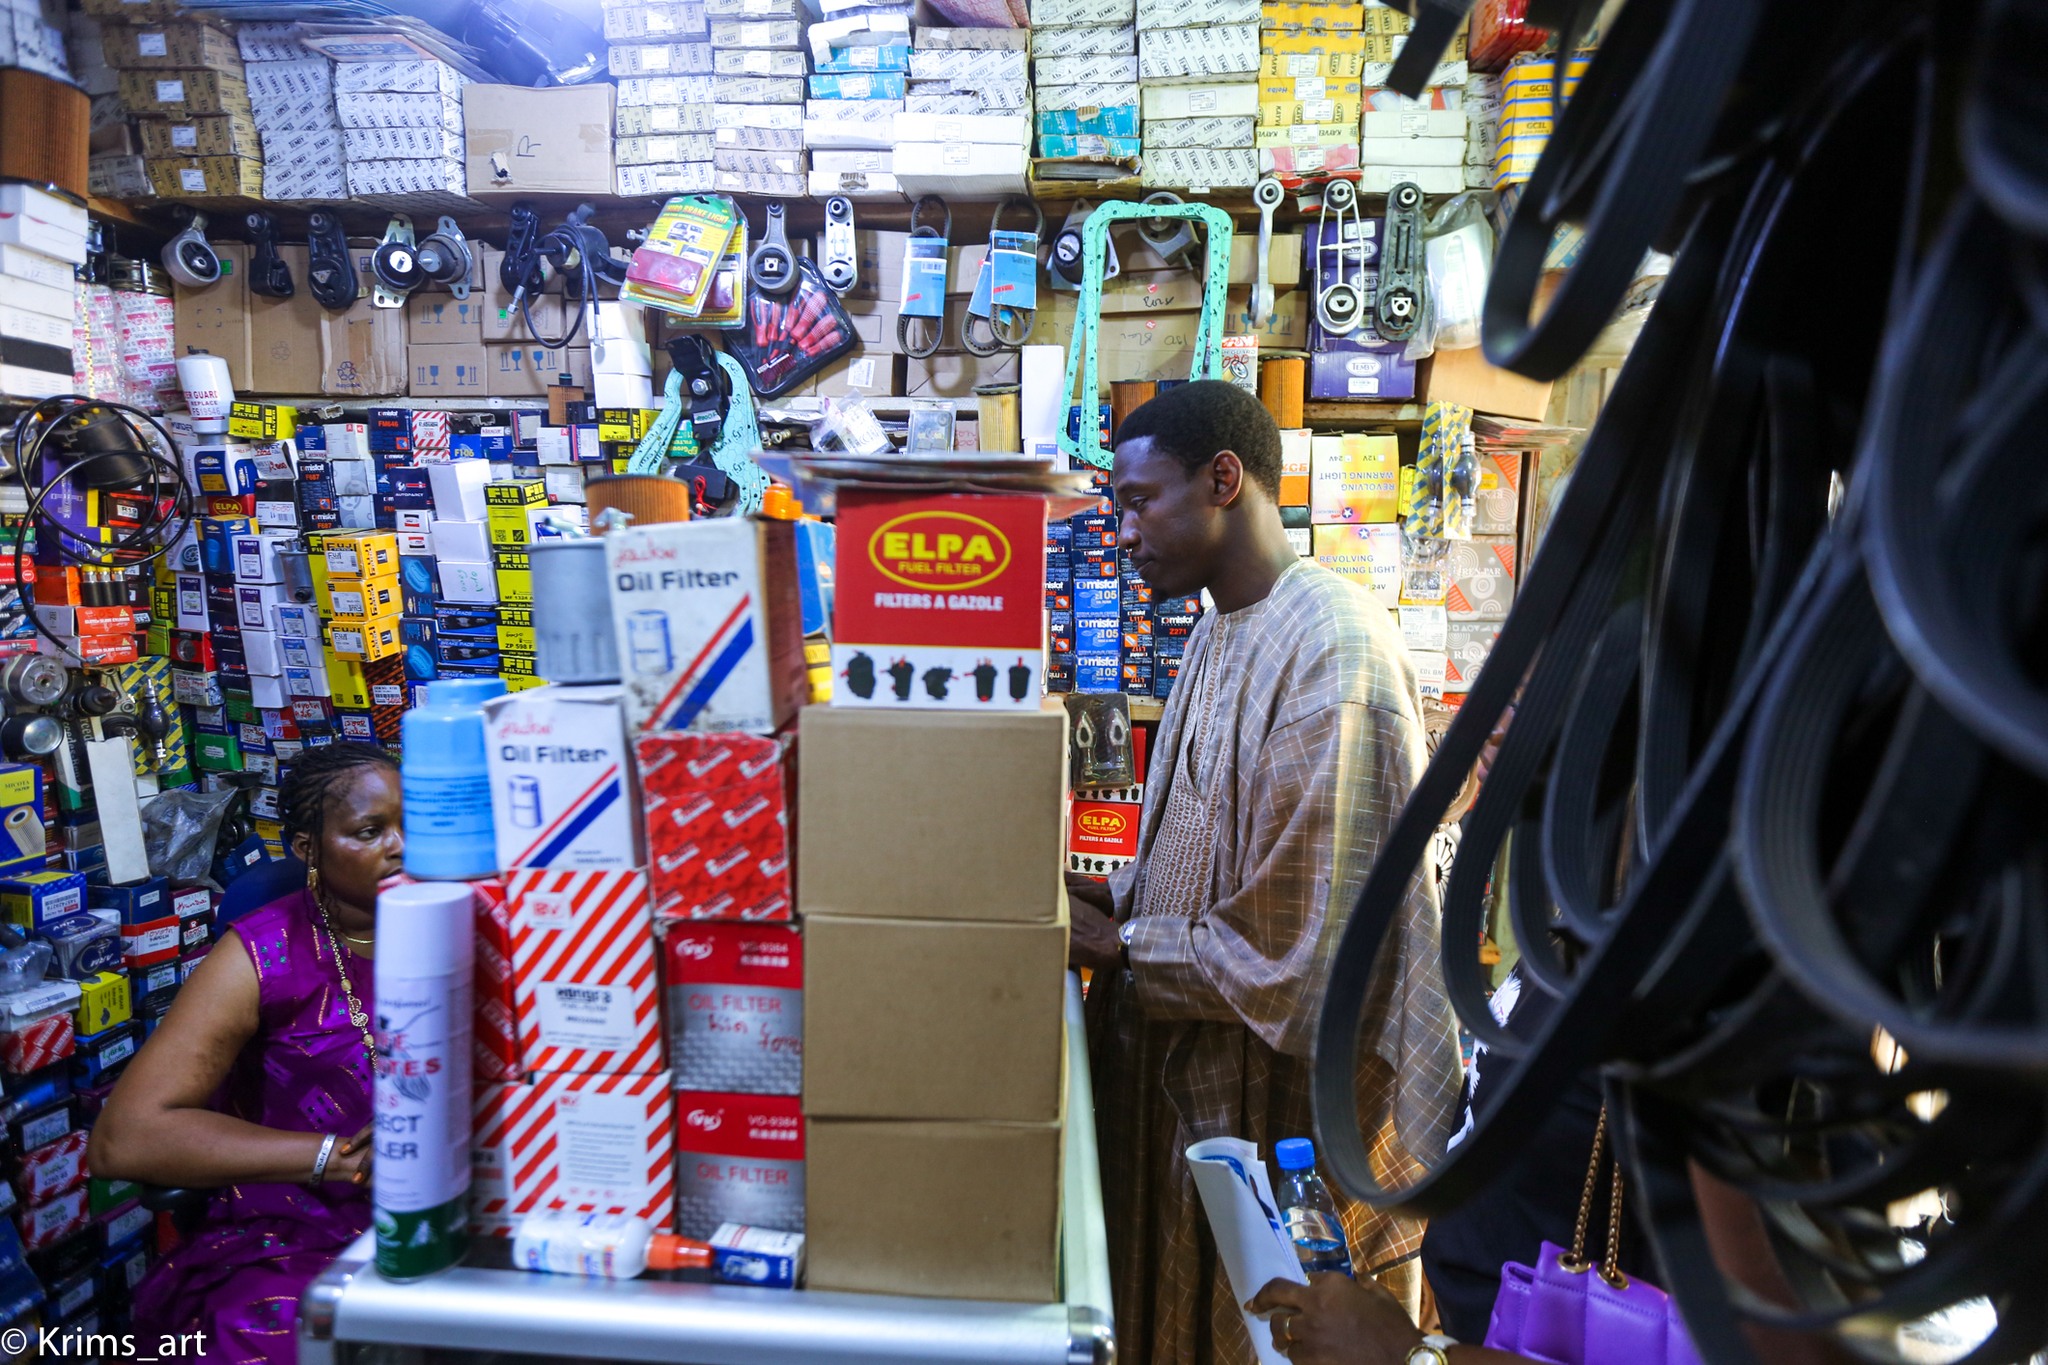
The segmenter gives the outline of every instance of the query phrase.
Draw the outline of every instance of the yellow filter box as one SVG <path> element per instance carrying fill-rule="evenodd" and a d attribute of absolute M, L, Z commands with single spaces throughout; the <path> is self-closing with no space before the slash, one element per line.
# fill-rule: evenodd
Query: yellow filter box
<path fill-rule="evenodd" d="M 325 535 L 323 559 L 327 573 L 334 576 L 360 579 L 388 574 L 395 577 L 399 571 L 399 547 L 397 535 L 389 531 L 357 531 L 353 532 L 330 532 Z"/>
<path fill-rule="evenodd" d="M 1350 434 L 1313 437 L 1311 449 L 1311 494 L 1312 520 L 1319 524 L 1373 524 L 1394 522 L 1397 513 L 1399 459 L 1397 438 L 1390 434 Z"/>
<path fill-rule="evenodd" d="M 399 575 L 395 573 L 368 578 L 328 576 L 326 596 L 332 618 L 337 625 L 354 624 L 402 615 L 403 606 Z"/>
<path fill-rule="evenodd" d="M 393 616 L 379 619 L 342 621 L 338 617 L 330 628 L 329 635 L 334 653 L 341 658 L 372 662 L 399 655 L 403 648 L 400 636 L 399 617 Z"/>

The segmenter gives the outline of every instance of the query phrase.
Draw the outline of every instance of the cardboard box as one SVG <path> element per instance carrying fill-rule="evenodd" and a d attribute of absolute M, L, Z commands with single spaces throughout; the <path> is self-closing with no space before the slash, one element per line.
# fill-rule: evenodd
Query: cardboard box
<path fill-rule="evenodd" d="M 1488 536 L 1450 541 L 1449 558 L 1450 581 L 1444 605 L 1450 619 L 1504 621 L 1512 605 L 1516 581 L 1516 542 L 1513 536 Z"/>
<path fill-rule="evenodd" d="M 807 1203 L 808 1287 L 823 1290 L 1050 1303 L 1059 1298 L 1059 1250 L 1062 1132 L 1061 1124 L 994 1124 L 824 1120 L 811 1124 L 808 1136 Z M 931 1209 L 972 1209 L 969 1220 L 933 1220 Z M 915 1189 L 919 1197 L 905 1200 L 903 1191 Z"/>
<path fill-rule="evenodd" d="M 483 344 L 482 322 L 485 306 L 479 294 L 481 262 L 473 269 L 470 296 L 462 300 L 440 289 L 417 291 L 408 296 L 404 311 L 407 321 L 408 345 Z"/>
<path fill-rule="evenodd" d="M 246 276 L 253 251 L 244 244 L 218 243 L 215 248 L 223 267 L 220 278 L 204 288 L 175 285 L 174 335 L 177 354 L 184 355 L 195 349 L 222 357 L 227 363 L 230 379 L 237 392 L 253 388 L 252 311 Z"/>
<path fill-rule="evenodd" d="M 803 1100 L 808 1117 L 1056 1122 L 1063 1112 L 1064 1025 L 1062 1009 L 1068 938 L 1064 913 L 1052 924 L 1007 924 L 821 917 L 807 922 L 804 1003 L 808 1034 Z M 919 963 L 917 991 L 904 992 L 897 972 L 909 960 Z"/>
<path fill-rule="evenodd" d="M 834 688 L 834 706 L 1036 711 L 1042 691 L 1046 504 L 1036 497 L 957 495 L 918 497 L 847 490 L 838 503 L 839 539 L 832 663 L 847 686 Z"/>
<path fill-rule="evenodd" d="M 617 870 L 642 867 L 639 814 L 630 774 L 620 688 L 613 686 L 549 687 L 488 700 L 484 705 L 487 755 L 497 842 L 497 863 L 501 869 Z"/>
<path fill-rule="evenodd" d="M 573 382 L 586 387 L 592 382 L 591 353 L 587 347 L 562 350 L 543 347 L 529 341 L 523 344 L 486 345 L 486 396 L 545 398 L 549 387 L 560 383 L 562 373 L 571 374 Z"/>
<path fill-rule="evenodd" d="M 680 1090 L 675 1093 L 677 1230 L 684 1236 L 705 1239 L 727 1222 L 787 1231 L 803 1231 L 806 1221 L 806 1125 L 795 1097 L 746 1095 Z"/>
<path fill-rule="evenodd" d="M 325 395 L 359 397 L 399 396 L 406 393 L 410 378 L 407 353 L 405 310 L 374 307 L 372 300 L 374 281 L 369 264 L 372 247 L 351 243 L 351 254 L 358 270 L 359 296 L 349 308 L 337 314 L 322 309 L 321 336 L 322 378 L 320 392 Z"/>
<path fill-rule="evenodd" d="M 1004 351 L 989 357 L 980 357 L 965 353 L 939 353 L 925 358 L 909 357 L 905 368 L 904 397 L 925 397 L 972 398 L 976 387 L 993 384 L 1016 384 L 1020 382 L 1020 358 L 1018 352 Z"/>
<path fill-rule="evenodd" d="M 754 1094 L 799 1095 L 803 1085 L 803 941 L 795 927 L 720 923 L 671 925 L 664 942 L 667 1015 L 672 1069 L 679 1089 Z"/>
<path fill-rule="evenodd" d="M 471 83 L 462 91 L 469 194 L 479 198 L 540 193 L 611 195 L 613 179 L 614 86 L 607 82 L 547 89 Z"/>
<path fill-rule="evenodd" d="M 737 730 L 768 735 L 781 728 L 808 696 L 793 536 L 789 523 L 726 519 L 631 527 L 605 536 L 606 564 L 612 578 L 612 603 L 630 727 L 657 730 Z"/>
<path fill-rule="evenodd" d="M 248 383 L 237 388 L 252 394 L 307 395 L 322 393 L 326 375 L 322 352 L 324 325 L 328 316 L 306 286 L 308 254 L 304 246 L 288 245 L 280 247 L 280 255 L 290 270 L 296 286 L 290 299 L 278 299 L 251 294 L 246 297 L 247 316 L 252 342 Z"/>
<path fill-rule="evenodd" d="M 483 397 L 487 395 L 491 373 L 490 349 L 477 342 L 451 345 L 413 345 L 408 348 L 408 359 L 411 370 L 408 393 L 415 398 Z"/>
<path fill-rule="evenodd" d="M 645 873 L 630 870 L 572 871 L 528 867 L 511 871 L 506 878 L 512 915 L 512 963 L 524 1061 L 538 1072 L 656 1074 L 663 1066 L 653 929 Z"/>
<path fill-rule="evenodd" d="M 1313 437 L 1311 460 L 1312 519 L 1318 524 L 1391 523 L 1396 519 L 1399 460 L 1398 440 L 1394 435 L 1351 434 Z"/>
<path fill-rule="evenodd" d="M 814 710 L 805 717 L 799 779 L 799 907 L 804 916 L 844 916 L 1053 924 L 1062 919 L 1062 817 L 1067 765 L 1065 713 L 1038 711 L 983 716 L 938 712 L 887 714 L 833 707 Z"/>
<path fill-rule="evenodd" d="M 526 1084 L 480 1084 L 473 1118 L 471 1221 L 478 1232 L 508 1235 L 525 1214 L 543 1206 L 637 1216 L 661 1231 L 674 1228 L 674 1111 L 667 1072 L 640 1076 L 541 1074 Z"/>
<path fill-rule="evenodd" d="M 1479 411 L 1540 421 L 1547 417 L 1552 384 L 1537 382 L 1487 363 L 1480 348 L 1466 350 L 1441 350 L 1420 366 L 1417 392 L 1428 399 L 1456 403 Z"/>
<path fill-rule="evenodd" d="M 1402 566 L 1400 526 L 1392 524 L 1322 524 L 1313 526 L 1313 555 L 1318 563 L 1367 587 L 1382 605 L 1392 608 L 1398 605 Z"/>
<path fill-rule="evenodd" d="M 663 732 L 638 735 L 634 744 L 643 795 L 649 871 L 657 917 L 682 920 L 785 921 L 793 917 L 785 746 L 781 739 L 728 732 L 704 736 Z"/>
<path fill-rule="evenodd" d="M 1067 830 L 1067 869 L 1092 876 L 1105 876 L 1136 859 L 1140 807 L 1132 803 L 1077 799 L 1070 806 Z"/>

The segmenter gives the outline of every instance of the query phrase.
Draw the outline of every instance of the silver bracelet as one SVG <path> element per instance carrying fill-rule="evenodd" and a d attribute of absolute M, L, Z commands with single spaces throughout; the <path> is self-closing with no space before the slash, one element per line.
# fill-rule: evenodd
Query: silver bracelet
<path fill-rule="evenodd" d="M 314 1164 L 310 1184 L 317 1186 L 322 1183 L 338 1139 L 337 1135 L 329 1133 L 324 1138 Z"/>

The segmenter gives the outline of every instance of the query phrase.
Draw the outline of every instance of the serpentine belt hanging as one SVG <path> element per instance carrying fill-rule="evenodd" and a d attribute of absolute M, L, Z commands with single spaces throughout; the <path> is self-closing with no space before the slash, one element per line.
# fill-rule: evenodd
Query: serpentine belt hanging
<path fill-rule="evenodd" d="M 923 359 L 936 353 L 943 341 L 947 262 L 950 244 L 951 212 L 945 200 L 935 195 L 924 195 L 912 205 L 903 274 L 903 301 L 899 309 L 898 343 L 905 355 Z M 926 220 L 928 213 L 943 213 L 942 226 L 934 227 Z M 921 320 L 922 335 L 912 329 L 912 321 Z"/>
<path fill-rule="evenodd" d="M 1037 245 L 1044 228 L 1043 211 L 1034 199 L 1011 195 L 998 203 L 992 215 L 988 247 L 980 265 L 962 331 L 963 344 L 969 352 L 982 357 L 992 356 L 1004 349 L 1018 349 L 1029 341 L 1035 316 L 1036 298 Z M 1018 205 L 1033 215 L 1033 225 L 1029 232 L 1002 229 L 1003 211 Z M 1029 294 L 1028 304 L 998 302 L 998 294 L 1015 300 L 1022 291 Z"/>
<path fill-rule="evenodd" d="M 1482 343 L 1489 361 L 1533 378 L 1554 381 L 1570 367 L 1611 319 L 1646 252 L 1670 224 L 1747 53 L 1765 0 L 1633 0 L 1620 11 L 1576 92 L 1556 118 L 1554 133 L 1498 246 L 1485 300 Z M 1582 225 L 1585 241 L 1540 319 L 1529 320 L 1556 230 L 1574 221 Z"/>
<path fill-rule="evenodd" d="M 1315 1051 L 1318 1131 L 1328 1169 L 1356 1196 L 1435 1211 L 1481 1186 L 1576 1079 L 1600 1067 L 1658 1258 L 1706 1360 L 1750 1360 L 1743 1320 L 1834 1332 L 1870 1360 L 1889 1360 L 1900 1324 L 1982 1295 L 1997 1323 L 1967 1362 L 2021 1359 L 2048 1340 L 2038 1273 L 2048 1245 L 2048 846 L 2036 815 L 2048 791 L 2039 751 L 2048 576 L 2037 550 L 2048 489 L 2029 469 L 2029 434 L 2048 422 L 2048 300 L 2030 279 L 2038 249 L 1965 192 L 1932 250 L 1920 251 L 1928 147 L 1942 145 L 1929 20 L 1954 12 L 1908 2 L 1860 12 L 1832 4 L 1811 78 L 1724 130 L 1743 151 L 1701 186 L 1679 257 L 1573 473 L 1486 665 L 1379 852 L 1334 960 Z M 1496 1054 L 1488 1104 L 1448 1155 L 1404 1132 L 1432 1164 L 1407 1188 L 1380 1187 L 1354 1109 L 1360 1003 L 1387 979 L 1373 961 L 1442 816 L 1511 701 L 1515 716 L 1466 824 L 1442 911 L 1444 989 L 1462 1019 Z M 1775 1310 L 1725 1284 L 1702 1231 L 1687 1172 L 1694 1162 L 1754 1199 L 1797 1306 Z M 1507 1034 L 1488 1015 L 1478 956 L 1487 870 L 1511 830 L 1510 897 L 1528 985 L 1559 1002 L 1533 1040 Z M 1609 74 L 1608 151 L 1578 162 L 1560 196 L 1605 204 L 1624 194 L 1639 113 L 1668 54 L 1638 35 L 1595 58 L 1635 50 L 1639 69 Z M 1933 1189 L 1944 1212 L 1923 1230 L 1894 1227 L 1896 1206 Z M 1872 1062 L 1873 1021 L 1905 1045 L 1905 1057 Z M 1736 42 L 1768 46 L 1789 0 Z M 1849 492 L 1830 524 L 1829 475 L 1843 471 Z"/>
<path fill-rule="evenodd" d="M 1114 201 L 1097 206 L 1083 227 L 1084 274 L 1076 309 L 1077 342 L 1069 347 L 1063 392 L 1071 403 L 1079 385 L 1083 404 L 1091 410 L 1100 391 L 1098 344 L 1102 290 L 1109 231 L 1114 222 L 1168 218 L 1206 225 L 1208 236 L 1203 300 L 1191 365 L 1191 379 L 1219 378 L 1222 373 L 1222 347 L 1233 229 L 1231 217 L 1222 209 L 1206 204 L 1149 205 Z M 1070 428 L 1063 428 L 1058 441 L 1064 456 L 1098 468 L 1108 468 L 1111 457 L 1102 449 L 1099 425 L 1092 421 L 1081 421 L 1078 438 Z"/>

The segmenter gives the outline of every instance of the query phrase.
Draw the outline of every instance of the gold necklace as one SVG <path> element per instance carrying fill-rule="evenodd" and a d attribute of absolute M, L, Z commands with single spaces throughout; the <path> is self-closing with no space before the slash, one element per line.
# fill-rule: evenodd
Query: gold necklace
<path fill-rule="evenodd" d="M 355 992 L 337 940 L 342 937 L 335 929 L 324 897 L 316 895 L 315 902 L 329 937 L 328 946 L 339 976 L 348 1008 L 350 1023 L 361 1031 L 371 1072 L 374 1077 L 378 1056 L 378 1052 L 374 1036 L 369 1027 L 369 1019 Z"/>

